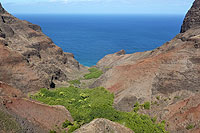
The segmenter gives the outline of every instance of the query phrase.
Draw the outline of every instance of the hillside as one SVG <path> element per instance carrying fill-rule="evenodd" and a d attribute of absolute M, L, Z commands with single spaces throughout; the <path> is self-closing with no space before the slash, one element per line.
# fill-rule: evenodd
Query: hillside
<path fill-rule="evenodd" d="M 6 132 L 33 133 L 38 132 L 45 133 L 49 132 L 53 133 L 58 132 L 75 132 L 80 133 L 85 132 L 94 133 L 105 132 L 109 133 L 114 132 L 125 133 L 134 132 L 139 133 L 144 132 L 148 133 L 161 132 L 189 132 L 196 133 L 200 132 L 200 98 L 200 18 L 200 0 L 195 0 L 191 8 L 186 15 L 180 33 L 170 41 L 155 50 L 130 54 L 126 54 L 124 50 L 106 56 L 98 62 L 96 66 L 88 69 L 75 60 L 73 54 L 64 52 L 63 50 L 54 44 L 52 40 L 43 33 L 40 27 L 24 20 L 19 20 L 10 14 L 0 5 L 0 118 L 0 132 Z"/>

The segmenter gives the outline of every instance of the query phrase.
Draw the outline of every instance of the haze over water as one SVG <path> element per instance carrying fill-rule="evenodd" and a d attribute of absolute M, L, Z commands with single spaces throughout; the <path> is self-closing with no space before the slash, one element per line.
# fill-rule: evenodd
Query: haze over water
<path fill-rule="evenodd" d="M 74 54 L 76 59 L 82 64 L 87 66 L 91 66 L 96 64 L 103 57 L 108 54 L 114 53 L 122 49 L 123 49 L 128 53 L 141 52 L 154 49 L 160 46 L 164 43 L 170 40 L 177 35 L 180 31 L 180 29 L 184 16 L 178 15 L 113 15 L 27 15 L 17 14 L 15 16 L 21 19 L 29 21 L 42 27 L 43 32 L 53 40 L 55 44 L 62 48 L 65 52 L 69 52 Z"/>

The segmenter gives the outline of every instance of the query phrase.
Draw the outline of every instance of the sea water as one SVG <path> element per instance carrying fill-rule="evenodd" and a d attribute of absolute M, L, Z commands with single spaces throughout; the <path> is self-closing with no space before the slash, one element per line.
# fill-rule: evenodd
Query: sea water
<path fill-rule="evenodd" d="M 123 49 L 128 53 L 141 52 L 154 49 L 160 46 L 174 37 L 180 32 L 180 29 L 184 16 L 179 15 L 54 15 L 47 15 L 19 14 L 14 15 L 19 18 L 41 26 L 43 32 L 53 40 L 55 44 L 62 48 L 65 52 L 69 52 L 74 54 L 76 59 L 82 64 L 86 66 L 90 66 L 94 65 L 102 58 L 107 54 L 111 54 Z"/>

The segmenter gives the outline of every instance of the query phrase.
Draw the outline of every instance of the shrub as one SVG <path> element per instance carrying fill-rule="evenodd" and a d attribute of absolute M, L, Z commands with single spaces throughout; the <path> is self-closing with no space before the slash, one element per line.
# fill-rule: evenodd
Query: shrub
<path fill-rule="evenodd" d="M 136 102 L 133 109 L 134 112 L 138 112 L 140 108 L 140 104 L 137 102 Z"/>
<path fill-rule="evenodd" d="M 88 98 L 90 96 L 88 94 L 82 93 L 79 95 L 84 99 Z"/>
<path fill-rule="evenodd" d="M 138 112 L 140 108 L 139 109 L 139 105 L 138 107 L 134 107 L 133 111 L 136 112 Z"/>
<path fill-rule="evenodd" d="M 166 121 L 164 120 L 161 121 L 162 124 L 166 124 Z"/>
<path fill-rule="evenodd" d="M 194 127 L 194 125 L 190 124 L 185 128 L 188 130 L 195 128 Z"/>
<path fill-rule="evenodd" d="M 137 101 L 134 106 L 135 107 L 139 107 L 140 105 L 138 101 Z"/>
<path fill-rule="evenodd" d="M 70 124 L 71 126 L 72 124 L 70 121 L 66 120 L 62 125 L 63 128 L 67 128 Z"/>
<path fill-rule="evenodd" d="M 69 132 L 72 132 L 78 128 L 83 124 L 91 122 L 93 119 L 98 118 L 104 118 L 116 122 L 123 124 L 127 127 L 132 129 L 135 133 L 151 133 L 160 132 L 158 133 L 166 132 L 165 129 L 165 125 L 161 123 L 154 123 L 150 117 L 146 115 L 142 115 L 134 112 L 123 112 L 113 109 L 114 94 L 112 94 L 108 91 L 102 87 L 98 87 L 93 89 L 82 89 L 71 86 L 67 88 L 60 88 L 53 90 L 48 90 L 44 92 L 44 96 L 39 95 L 37 94 L 33 96 L 33 99 L 40 101 L 47 104 L 54 105 L 62 105 L 66 107 L 70 112 L 75 121 L 75 122 L 71 124 L 68 122 L 63 123 L 63 127 L 65 127 L 69 128 Z M 144 105 L 145 108 L 150 108 L 150 104 L 151 103 L 147 102 Z M 60 97 L 59 93 L 64 91 L 65 95 Z M 137 108 L 141 107 L 136 103 L 135 111 L 137 112 Z M 58 101 L 56 99 L 63 99 Z M 41 93 L 41 90 L 40 92 L 37 93 Z"/>
<path fill-rule="evenodd" d="M 56 131 L 54 130 L 50 130 L 49 133 L 56 133 Z"/>
<path fill-rule="evenodd" d="M 150 102 L 146 102 L 143 104 L 144 108 L 144 109 L 148 109 L 149 111 L 150 107 Z"/>
<path fill-rule="evenodd" d="M 157 117 L 154 117 L 152 118 L 151 119 L 154 124 L 157 120 Z"/>
<path fill-rule="evenodd" d="M 180 96 L 175 96 L 174 99 L 180 99 Z"/>
<path fill-rule="evenodd" d="M 156 96 L 156 99 L 159 100 L 160 100 L 160 96 Z"/>

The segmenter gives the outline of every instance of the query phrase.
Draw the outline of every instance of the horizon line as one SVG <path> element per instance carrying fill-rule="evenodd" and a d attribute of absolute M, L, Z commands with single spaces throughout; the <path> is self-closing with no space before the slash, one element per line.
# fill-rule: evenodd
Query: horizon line
<path fill-rule="evenodd" d="M 178 14 L 164 13 L 161 14 L 157 13 L 13 13 L 11 14 L 18 15 L 165 15 L 176 16 L 180 15 L 178 16 L 184 16 L 187 14 L 182 13 L 184 14 Z"/>

